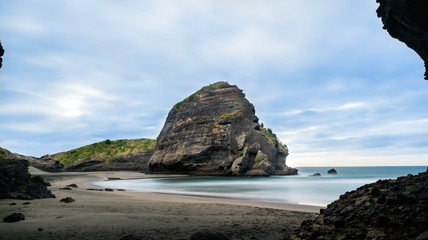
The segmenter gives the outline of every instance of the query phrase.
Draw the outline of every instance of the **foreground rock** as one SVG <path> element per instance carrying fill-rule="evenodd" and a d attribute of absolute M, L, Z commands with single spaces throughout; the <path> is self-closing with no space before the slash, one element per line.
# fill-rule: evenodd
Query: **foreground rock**
<path fill-rule="evenodd" d="M 39 176 L 31 176 L 28 172 L 29 163 L 26 159 L 21 159 L 16 155 L 3 148 L 0 148 L 0 198 L 25 199 L 25 200 L 56 197 L 47 188 L 50 183 L 45 182 L 43 178 Z"/>
<path fill-rule="evenodd" d="M 386 29 L 391 36 L 405 43 L 408 47 L 412 49 L 424 60 L 426 70 L 425 77 L 428 81 L 428 5 L 428 1 L 424 0 L 414 0 L 410 1 L 396 0 L 376 0 L 380 5 L 377 10 L 377 14 L 381 19 L 384 25 L 384 29 Z"/>
<path fill-rule="evenodd" d="M 353 191 L 340 196 L 340 199 L 328 205 L 314 221 L 309 220 L 302 222 L 301 227 L 289 238 L 294 239 L 386 239 L 390 240 L 395 239 L 410 239 L 421 238 L 428 229 L 428 168 L 427 172 L 421 173 L 415 176 L 411 175 L 393 180 L 380 180 L 375 183 L 365 185 Z"/>
<path fill-rule="evenodd" d="M 329 170 L 328 169 L 328 174 L 337 174 L 337 172 L 334 168 Z"/>
<path fill-rule="evenodd" d="M 14 213 L 8 216 L 3 219 L 4 222 L 9 222 L 7 223 L 22 221 L 20 220 L 25 220 L 25 216 L 21 213 Z"/>
<path fill-rule="evenodd" d="M 157 139 L 156 149 L 149 162 L 150 171 L 161 173 L 186 173 L 198 175 L 216 175 L 259 176 L 279 174 L 296 174 L 298 170 L 286 167 L 286 158 L 289 150 L 276 137 L 270 129 L 265 129 L 258 122 L 253 104 L 249 103 L 240 89 L 225 82 L 219 82 L 205 87 L 174 106 L 169 113 L 163 128 Z"/>

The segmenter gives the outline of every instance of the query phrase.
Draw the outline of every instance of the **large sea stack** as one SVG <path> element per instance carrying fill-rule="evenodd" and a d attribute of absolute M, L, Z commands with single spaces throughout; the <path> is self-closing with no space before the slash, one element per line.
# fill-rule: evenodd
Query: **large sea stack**
<path fill-rule="evenodd" d="M 218 82 L 203 88 L 175 105 L 169 113 L 163 128 L 157 139 L 157 143 L 155 151 L 149 162 L 149 168 L 152 172 L 165 173 L 184 173 L 198 175 L 259 176 L 281 174 L 297 174 L 297 170 L 286 166 L 286 158 L 288 154 L 288 148 L 279 141 L 270 129 L 266 129 L 260 124 L 253 105 L 245 98 L 245 94 L 236 86 L 230 85 L 226 82 Z"/>

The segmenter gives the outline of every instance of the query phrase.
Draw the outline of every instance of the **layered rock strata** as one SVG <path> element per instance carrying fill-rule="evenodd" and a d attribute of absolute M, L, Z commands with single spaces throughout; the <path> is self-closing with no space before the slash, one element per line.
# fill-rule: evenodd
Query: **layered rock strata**
<path fill-rule="evenodd" d="M 397 0 L 376 0 L 380 5 L 377 10 L 377 14 L 381 19 L 384 25 L 383 29 L 386 29 L 391 36 L 405 43 L 408 47 L 412 49 L 424 60 L 426 72 L 425 71 L 425 77 L 428 81 L 428 8 L 428 1 L 424 0 L 413 0 L 409 1 Z"/>
<path fill-rule="evenodd" d="M 29 164 L 28 160 L 23 159 L 5 149 L 0 148 L 0 198 L 5 198 L 24 199 L 28 200 L 33 199 L 48 198 L 55 197 L 47 187 L 50 183 L 45 182 L 43 178 L 39 176 L 31 176 L 28 171 Z"/>
<path fill-rule="evenodd" d="M 165 173 L 185 173 L 197 175 L 221 175 L 252 176 L 282 174 L 297 174 L 297 170 L 286 166 L 286 158 L 288 154 L 288 148 L 282 144 L 270 130 L 265 129 L 259 124 L 259 120 L 255 114 L 254 106 L 245 98 L 245 94 L 238 88 L 225 82 L 219 82 L 205 87 L 174 106 L 169 113 L 163 128 L 157 139 L 156 149 L 149 162 L 149 168 L 152 172 Z"/>
<path fill-rule="evenodd" d="M 337 200 L 328 205 L 326 209 L 322 209 L 320 214 L 314 221 L 310 220 L 302 222 L 301 227 L 289 238 L 294 240 L 301 239 L 381 239 L 389 240 L 414 239 L 427 239 L 428 235 L 428 168 L 427 171 L 414 176 L 409 174 L 408 176 L 392 180 L 380 180 L 375 183 L 365 185 L 351 192 L 346 193 Z"/>

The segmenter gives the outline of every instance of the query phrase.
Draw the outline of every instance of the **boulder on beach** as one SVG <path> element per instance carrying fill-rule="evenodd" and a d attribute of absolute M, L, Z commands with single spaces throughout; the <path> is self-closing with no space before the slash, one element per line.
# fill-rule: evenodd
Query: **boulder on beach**
<path fill-rule="evenodd" d="M 12 213 L 12 214 L 8 216 L 3 219 L 4 222 L 17 222 L 23 220 L 25 220 L 25 216 L 21 213 Z"/>

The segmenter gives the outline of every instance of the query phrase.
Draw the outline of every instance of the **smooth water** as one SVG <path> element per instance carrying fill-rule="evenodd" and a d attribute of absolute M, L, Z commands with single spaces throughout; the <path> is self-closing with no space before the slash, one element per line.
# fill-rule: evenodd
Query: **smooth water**
<path fill-rule="evenodd" d="M 107 181 L 94 182 L 93 184 L 107 188 L 126 189 L 127 191 L 176 194 L 184 195 L 207 196 L 262 201 L 325 206 L 331 202 L 339 198 L 340 195 L 353 190 L 365 184 L 371 183 L 381 179 L 392 179 L 409 174 L 416 174 L 426 170 L 427 166 L 411 166 L 407 167 L 334 167 L 339 174 L 327 174 L 327 171 L 333 167 L 299 167 L 299 175 L 291 176 L 249 177 L 193 177 L 161 178 Z M 309 176 L 314 173 L 321 173 L 321 177 Z"/>

